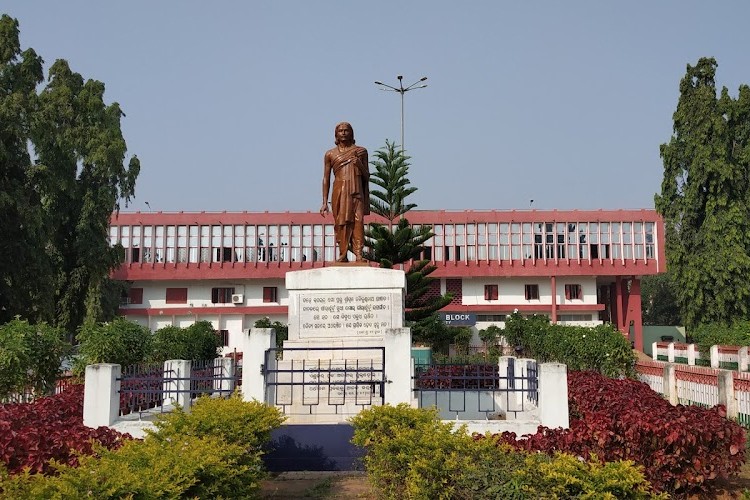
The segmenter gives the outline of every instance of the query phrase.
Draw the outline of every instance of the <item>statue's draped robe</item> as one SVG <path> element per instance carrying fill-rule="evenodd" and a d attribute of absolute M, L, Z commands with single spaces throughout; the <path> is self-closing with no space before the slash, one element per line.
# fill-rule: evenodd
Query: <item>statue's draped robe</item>
<path fill-rule="evenodd" d="M 354 223 L 357 219 L 358 209 L 361 204 L 361 210 L 359 214 L 365 215 L 369 214 L 369 167 L 366 163 L 367 152 L 365 148 L 355 146 L 348 150 L 337 153 L 332 159 L 331 165 L 335 176 L 332 193 L 331 204 L 336 227 Z"/>

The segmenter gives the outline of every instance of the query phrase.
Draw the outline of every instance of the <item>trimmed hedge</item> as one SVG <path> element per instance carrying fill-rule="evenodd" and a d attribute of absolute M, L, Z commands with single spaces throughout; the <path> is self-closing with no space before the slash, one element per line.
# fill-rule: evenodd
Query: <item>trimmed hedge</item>
<path fill-rule="evenodd" d="M 363 461 L 370 481 L 381 497 L 394 499 L 477 499 L 576 498 L 666 498 L 652 493 L 640 467 L 630 462 L 619 462 L 601 465 L 597 459 L 582 462 L 574 457 L 559 454 L 551 457 L 544 454 L 530 454 L 499 443 L 494 439 L 474 439 L 466 433 L 465 427 L 454 430 L 452 424 L 439 421 L 436 409 L 413 409 L 404 403 L 394 407 L 386 405 L 365 410 L 351 420 L 355 430 L 352 442 L 368 451 Z"/>

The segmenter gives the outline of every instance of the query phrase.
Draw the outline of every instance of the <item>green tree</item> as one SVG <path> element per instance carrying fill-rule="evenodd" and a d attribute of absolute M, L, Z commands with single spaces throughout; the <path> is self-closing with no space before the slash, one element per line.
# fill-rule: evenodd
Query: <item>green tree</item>
<path fill-rule="evenodd" d="M 371 223 L 367 235 L 369 248 L 365 255 L 369 260 L 378 262 L 382 268 L 391 268 L 402 263 L 406 268 L 407 291 L 405 301 L 406 310 L 405 317 L 415 337 L 427 341 L 430 335 L 427 329 L 435 324 L 434 317 L 437 311 L 450 303 L 452 297 L 448 294 L 436 297 L 427 293 L 436 279 L 429 275 L 437 268 L 426 260 L 420 260 L 424 248 L 423 244 L 433 236 L 430 226 L 412 226 L 404 215 L 417 205 L 406 202 L 406 198 L 417 190 L 408 179 L 409 159 L 401 149 L 397 149 L 393 143 L 386 141 L 386 146 L 375 153 L 375 159 L 370 163 L 376 168 L 369 179 L 380 189 L 371 189 L 371 212 L 388 220 L 390 224 Z"/>
<path fill-rule="evenodd" d="M 54 319 L 54 302 L 48 291 L 48 278 L 53 276 L 51 263 L 45 251 L 46 240 L 40 199 L 31 182 L 30 175 L 33 168 L 28 143 L 29 133 L 32 126 L 30 112 L 36 105 L 36 87 L 43 81 L 42 60 L 31 48 L 21 52 L 18 22 L 4 14 L 0 19 L 0 215 L 0 254 L 6 257 L 0 260 L 0 322 L 7 322 L 17 315 L 36 321 Z"/>
<path fill-rule="evenodd" d="M 48 82 L 37 92 L 44 79 L 41 59 L 30 49 L 20 52 L 18 22 L 4 14 L 0 20 L 0 157 L 3 162 L 3 172 L 0 176 L 0 209 L 4 216 L 0 226 L 3 249 L 15 258 L 0 268 L 1 314 L 8 316 L 19 314 L 34 320 L 48 320 L 70 332 L 75 331 L 87 316 L 93 323 L 107 316 L 100 297 L 110 288 L 106 281 L 111 270 L 121 263 L 124 255 L 121 247 L 111 247 L 108 242 L 108 228 L 111 214 L 131 199 L 140 166 L 137 158 L 133 156 L 125 167 L 126 146 L 120 127 L 122 112 L 118 104 L 104 104 L 104 83 L 93 80 L 84 81 L 82 76 L 72 71 L 65 60 L 58 60 L 50 66 Z"/>
<path fill-rule="evenodd" d="M 60 330 L 43 323 L 32 325 L 27 321 L 16 318 L 7 323 L 0 325 L 0 389 L 0 399 L 13 399 L 29 388 L 36 394 L 51 394 L 61 370 L 62 358 L 70 352 L 70 345 L 64 341 L 64 335 Z"/>
<path fill-rule="evenodd" d="M 664 176 L 660 194 L 655 196 L 655 204 L 665 223 L 667 260 L 674 275 L 676 296 L 688 329 L 703 323 L 716 322 L 729 325 L 736 319 L 747 318 L 750 295 L 750 221 L 747 208 L 750 195 L 750 86 L 740 85 L 738 98 L 732 98 L 725 87 L 718 98 L 715 80 L 717 64 L 713 58 L 701 58 L 695 66 L 688 65 L 686 74 L 680 82 L 680 95 L 674 116 L 673 134 L 669 142 L 661 146 L 660 151 L 664 166 Z"/>
<path fill-rule="evenodd" d="M 370 162 L 375 168 L 375 172 L 371 176 L 370 182 L 376 185 L 381 189 L 371 190 L 370 197 L 371 211 L 385 217 L 391 224 L 397 218 L 402 216 L 418 205 L 405 202 L 406 197 L 416 191 L 417 187 L 409 186 L 410 182 L 407 176 L 409 165 L 408 161 L 410 157 L 405 155 L 402 149 L 396 149 L 396 144 L 386 140 L 385 147 L 375 151 L 375 160 Z"/>
<path fill-rule="evenodd" d="M 677 291 L 676 286 L 672 278 L 671 272 L 645 276 L 641 279 L 641 290 L 643 321 L 645 325 L 680 326 L 683 324 L 679 306 L 677 302 Z"/>
<path fill-rule="evenodd" d="M 119 364 L 124 367 L 144 362 L 153 354 L 153 334 L 148 328 L 127 320 L 122 317 L 117 317 L 111 323 L 93 324 L 87 323 L 81 327 L 77 337 L 80 342 L 79 356 L 74 367 L 74 371 L 79 373 L 83 371 L 88 364 L 105 363 Z"/>

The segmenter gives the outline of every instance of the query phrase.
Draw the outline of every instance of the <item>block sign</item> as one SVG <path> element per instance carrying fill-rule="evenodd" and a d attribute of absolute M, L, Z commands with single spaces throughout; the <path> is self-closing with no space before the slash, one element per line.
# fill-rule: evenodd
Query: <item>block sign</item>
<path fill-rule="evenodd" d="M 475 313 L 466 313 L 444 312 L 439 312 L 440 318 L 446 325 L 455 326 L 473 326 L 477 323 L 477 318 Z"/>

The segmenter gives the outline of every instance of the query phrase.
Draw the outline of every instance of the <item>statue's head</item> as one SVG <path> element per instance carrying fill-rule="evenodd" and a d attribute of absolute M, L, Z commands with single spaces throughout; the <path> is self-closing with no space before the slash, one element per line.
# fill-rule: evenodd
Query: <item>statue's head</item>
<path fill-rule="evenodd" d="M 348 129 L 350 133 L 351 144 L 355 144 L 354 134 L 353 129 L 350 123 L 346 122 L 341 122 L 336 125 L 334 135 L 335 144 L 338 145 L 340 141 L 339 138 L 339 129 Z"/>

